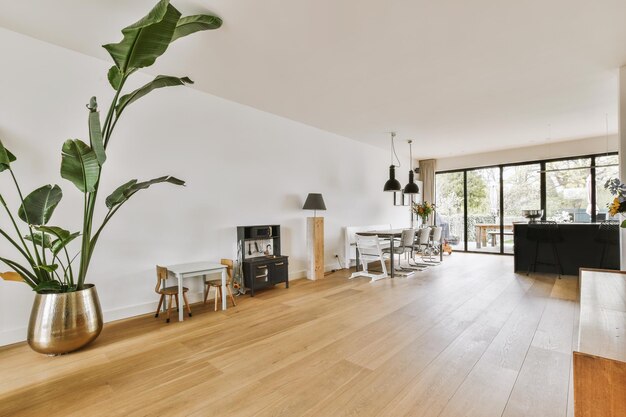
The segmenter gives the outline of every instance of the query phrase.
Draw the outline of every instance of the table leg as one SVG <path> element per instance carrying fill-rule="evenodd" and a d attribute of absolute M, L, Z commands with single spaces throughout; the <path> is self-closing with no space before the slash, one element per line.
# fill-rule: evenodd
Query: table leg
<path fill-rule="evenodd" d="M 167 298 L 164 298 L 164 300 L 162 308 L 162 312 L 165 313 L 166 313 L 167 309 Z M 161 289 L 167 288 L 166 287 L 166 280 L 162 280 L 161 283 Z M 167 273 L 169 274 L 169 272 Z M 169 279 L 169 275 L 168 276 Z"/>
<path fill-rule="evenodd" d="M 439 242 L 440 261 L 441 263 L 443 260 L 443 241 L 444 241 L 443 237 L 442 237 Z"/>
<path fill-rule="evenodd" d="M 184 314 L 183 309 L 184 311 L 183 305 L 184 307 L 183 292 L 183 280 L 182 273 L 178 278 L 178 307 L 179 305 L 178 312 L 178 317 L 180 323 L 184 320 Z"/>
<path fill-rule="evenodd" d="M 393 235 L 390 240 L 390 253 L 391 257 L 390 258 L 391 278 L 394 278 L 395 276 L 394 265 L 394 239 Z"/>
<path fill-rule="evenodd" d="M 207 295 L 206 294 L 207 290 L 206 279 L 206 275 L 204 275 L 202 276 L 203 280 L 203 302 L 207 299 Z"/>
<path fill-rule="evenodd" d="M 226 270 L 224 267 L 221 272 L 222 284 L 222 310 L 226 310 L 227 308 L 227 297 L 228 291 L 227 293 L 226 274 Z"/>
<path fill-rule="evenodd" d="M 356 250 L 356 261 L 355 272 L 358 272 L 359 270 L 360 257 L 360 253 L 357 245 Z"/>

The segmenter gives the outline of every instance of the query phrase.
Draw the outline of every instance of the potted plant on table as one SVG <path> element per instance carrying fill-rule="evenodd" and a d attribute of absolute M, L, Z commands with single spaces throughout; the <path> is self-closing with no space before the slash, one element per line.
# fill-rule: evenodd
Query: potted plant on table
<path fill-rule="evenodd" d="M 418 217 L 422 219 L 422 225 L 424 228 L 427 224 L 428 218 L 435 210 L 435 205 L 429 202 L 425 201 L 422 203 L 413 203 L 412 208 L 413 213 Z"/>
<path fill-rule="evenodd" d="M 0 204 L 8 216 L 9 230 L 0 229 L 0 234 L 15 250 L 17 256 L 14 260 L 0 255 L 0 262 L 9 267 L 10 271 L 0 273 L 2 279 L 24 282 L 36 292 L 28 329 L 28 344 L 38 352 L 56 355 L 79 349 L 97 338 L 102 328 L 103 320 L 96 288 L 86 282 L 94 250 L 105 226 L 124 204 L 138 192 L 161 182 L 184 186 L 184 181 L 171 176 L 164 176 L 146 181 L 131 180 L 116 188 L 104 201 L 107 208 L 106 216 L 97 222 L 94 216 L 107 150 L 115 127 L 126 108 L 155 89 L 193 83 L 189 78 L 160 75 L 140 88 L 122 95 L 126 81 L 137 70 L 151 66 L 168 48 L 173 41 L 196 32 L 219 28 L 222 23 L 220 18 L 209 15 L 197 15 L 182 17 L 180 12 L 166 0 L 162 0 L 142 19 L 122 30 L 123 38 L 121 42 L 103 46 L 113 58 L 114 64 L 108 72 L 108 79 L 114 91 L 114 96 L 102 124 L 96 98 L 92 97 L 88 105 L 88 143 L 78 139 L 66 140 L 62 147 L 61 176 L 74 184 L 83 195 L 82 232 L 72 232 L 61 227 L 48 224 L 63 195 L 59 185 L 45 185 L 25 196 L 11 166 L 17 159 L 0 141 L 0 171 L 10 175 L 20 204 L 16 214 L 9 208 L 0 192 Z M 80 250 L 72 257 L 69 244 L 80 237 Z M 18 221 L 24 222 L 26 233 L 20 225 Z"/>

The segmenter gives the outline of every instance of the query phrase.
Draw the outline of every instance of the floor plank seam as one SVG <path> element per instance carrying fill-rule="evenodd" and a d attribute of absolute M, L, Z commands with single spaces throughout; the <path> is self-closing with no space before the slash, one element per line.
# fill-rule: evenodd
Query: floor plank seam
<path fill-rule="evenodd" d="M 517 376 L 509 394 L 506 404 L 501 413 L 500 417 L 503 417 L 510 402 L 511 397 L 513 393 L 518 382 L 521 371 L 526 361 L 529 352 L 532 347 L 532 340 L 534 339 L 534 335 L 529 344 L 525 354 L 521 365 L 517 372 Z M 537 325 L 534 330 L 533 334 L 536 334 L 537 330 L 539 327 L 543 318 L 547 306 L 547 302 L 543 307 L 541 316 L 537 322 Z"/>

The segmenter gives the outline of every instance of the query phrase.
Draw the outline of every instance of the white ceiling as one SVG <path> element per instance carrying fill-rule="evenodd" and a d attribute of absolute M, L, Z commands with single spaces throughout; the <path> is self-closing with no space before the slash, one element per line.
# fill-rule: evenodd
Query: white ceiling
<path fill-rule="evenodd" d="M 188 75 L 197 82 L 194 87 L 216 95 L 351 138 L 386 148 L 389 142 L 388 130 L 397 130 L 399 140 L 414 138 L 414 154 L 419 157 L 442 157 L 535 144 L 548 139 L 550 124 L 552 141 L 605 135 L 605 114 L 609 115 L 610 132 L 617 131 L 617 67 L 626 64 L 626 0 L 441 0 L 437 1 L 411 0 L 173 0 L 173 4 L 185 14 L 212 12 L 222 17 L 225 23 L 219 31 L 205 32 L 175 43 L 170 52 L 157 63 L 154 71 L 174 75 Z M 121 39 L 120 29 L 142 17 L 157 0 L 19 0 L 0 0 L 0 26 L 90 55 L 110 60 L 100 45 Z"/>

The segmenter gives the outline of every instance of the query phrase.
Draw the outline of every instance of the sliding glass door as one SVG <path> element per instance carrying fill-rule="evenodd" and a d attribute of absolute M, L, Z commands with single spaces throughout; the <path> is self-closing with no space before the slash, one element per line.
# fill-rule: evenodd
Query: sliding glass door
<path fill-rule="evenodd" d="M 500 172 L 499 168 L 486 168 L 467 171 L 467 222 L 468 250 L 483 252 L 491 252 L 500 253 L 499 243 L 500 239 Z"/>
<path fill-rule="evenodd" d="M 537 163 L 503 167 L 503 207 L 504 211 L 503 222 L 503 243 L 504 241 L 503 253 L 511 254 L 514 253 L 513 222 L 525 222 L 528 220 L 521 215 L 523 210 L 541 210 L 541 174 L 540 176 L 541 165 Z"/>
<path fill-rule="evenodd" d="M 437 174 L 436 179 L 436 223 L 443 228 L 442 235 L 443 239 L 449 243 L 455 250 L 465 250 L 464 206 L 464 172 L 452 172 L 450 173 Z"/>

